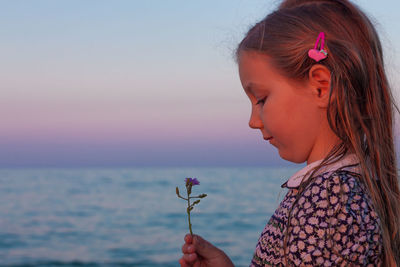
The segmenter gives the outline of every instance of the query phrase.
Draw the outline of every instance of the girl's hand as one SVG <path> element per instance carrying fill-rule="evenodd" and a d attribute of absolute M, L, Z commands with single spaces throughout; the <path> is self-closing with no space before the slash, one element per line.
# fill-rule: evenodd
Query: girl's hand
<path fill-rule="evenodd" d="M 193 238 L 189 233 L 184 237 L 185 243 L 182 247 L 183 256 L 179 261 L 182 267 L 234 267 L 233 263 L 225 253 L 198 235 L 193 235 Z"/>

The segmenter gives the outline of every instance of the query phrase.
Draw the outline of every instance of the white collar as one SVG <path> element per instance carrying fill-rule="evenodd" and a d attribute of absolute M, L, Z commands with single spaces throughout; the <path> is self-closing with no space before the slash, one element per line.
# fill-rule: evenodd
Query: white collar
<path fill-rule="evenodd" d="M 314 175 L 314 177 L 319 174 L 325 173 L 327 172 L 334 171 L 344 166 L 356 164 L 360 164 L 358 158 L 354 152 L 343 157 L 340 161 L 333 163 L 324 166 L 317 171 Z M 298 171 L 288 179 L 288 180 L 283 186 L 290 188 L 295 188 L 299 186 L 303 181 L 304 176 L 310 171 L 307 175 L 311 174 L 313 168 L 319 165 L 323 159 L 316 161 L 309 164 L 302 169 Z M 348 167 L 342 169 L 347 170 L 361 174 L 361 169 L 359 165 Z"/>

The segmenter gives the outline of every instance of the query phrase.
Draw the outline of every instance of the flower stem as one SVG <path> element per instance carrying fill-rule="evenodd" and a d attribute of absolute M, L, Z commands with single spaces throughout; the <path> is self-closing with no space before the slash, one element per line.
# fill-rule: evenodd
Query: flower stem
<path fill-rule="evenodd" d="M 177 196 L 180 198 L 185 200 L 189 200 L 179 195 Z"/>
<path fill-rule="evenodd" d="M 190 219 L 190 204 L 189 191 L 188 194 L 188 199 L 187 197 L 188 206 L 187 211 L 188 215 L 188 219 L 190 234 L 193 235 L 191 222 Z"/>

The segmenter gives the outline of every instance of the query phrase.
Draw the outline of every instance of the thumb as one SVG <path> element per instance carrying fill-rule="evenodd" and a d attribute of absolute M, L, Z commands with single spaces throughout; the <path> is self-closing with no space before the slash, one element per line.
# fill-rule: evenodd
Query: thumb
<path fill-rule="evenodd" d="M 203 257 L 208 259 L 216 257 L 218 257 L 220 253 L 220 250 L 209 242 L 202 238 L 201 236 L 197 235 L 193 235 L 193 245 L 195 246 L 195 250 L 198 255 L 203 256 Z"/>

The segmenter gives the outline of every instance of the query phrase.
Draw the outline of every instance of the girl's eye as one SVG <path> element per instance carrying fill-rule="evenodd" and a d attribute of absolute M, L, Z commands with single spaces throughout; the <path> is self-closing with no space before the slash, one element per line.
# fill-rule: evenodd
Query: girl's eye
<path fill-rule="evenodd" d="M 264 98 L 259 100 L 256 104 L 257 105 L 262 103 L 263 105 L 266 99 L 266 97 Z"/>

